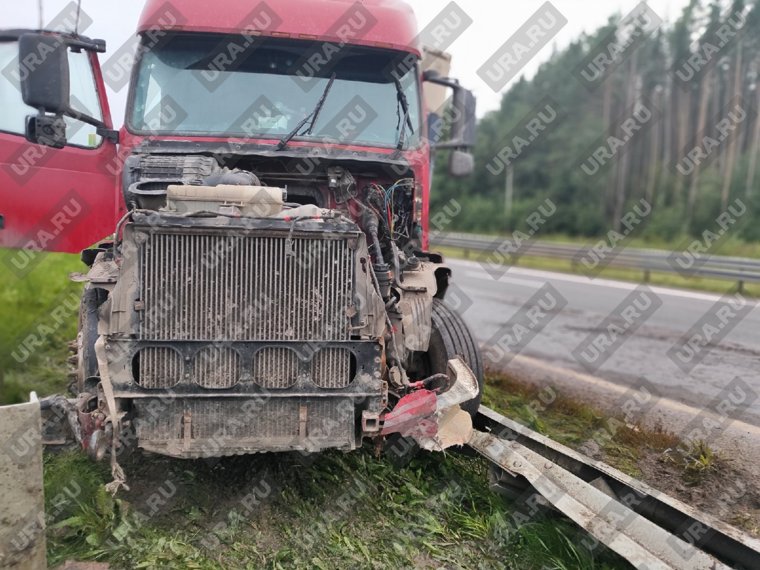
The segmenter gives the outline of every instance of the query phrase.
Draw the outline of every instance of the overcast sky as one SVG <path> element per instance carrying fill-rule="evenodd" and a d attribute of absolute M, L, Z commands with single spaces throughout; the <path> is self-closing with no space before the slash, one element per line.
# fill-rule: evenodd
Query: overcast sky
<path fill-rule="evenodd" d="M 453 56 L 452 74 L 476 92 L 480 115 L 499 106 L 501 95 L 486 84 L 476 73 L 486 60 L 544 4 L 544 0 L 455 0 L 474 22 L 467 30 L 448 50 Z M 555 47 L 562 48 L 582 33 L 592 31 L 605 23 L 613 13 L 628 14 L 641 0 L 552 0 L 553 5 L 568 20 L 551 42 L 538 52 L 522 70 L 530 77 L 542 62 L 549 58 Z M 143 0 L 82 0 L 82 8 L 94 21 L 86 32 L 88 36 L 105 39 L 111 54 L 133 35 L 143 4 Z M 21 2 L 14 0 L 3 0 L 2 28 L 37 27 L 39 19 L 36 0 Z M 421 29 L 447 6 L 451 0 L 409 0 L 416 11 Z M 678 16 L 689 0 L 650 0 L 648 4 L 661 19 L 671 22 Z M 121 125 L 126 99 L 126 89 L 110 93 L 112 112 L 116 124 Z M 71 0 L 43 0 L 44 16 L 46 22 L 64 8 Z M 217 2 L 221 8 L 225 0 L 208 0 Z"/>

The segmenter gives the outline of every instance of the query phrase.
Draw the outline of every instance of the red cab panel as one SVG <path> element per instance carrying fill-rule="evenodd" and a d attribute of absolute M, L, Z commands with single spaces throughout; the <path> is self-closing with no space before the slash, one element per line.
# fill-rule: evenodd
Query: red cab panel
<path fill-rule="evenodd" d="M 0 247 L 76 253 L 113 233 L 120 209 L 118 178 L 120 174 L 115 143 L 97 133 L 97 128 L 78 119 L 66 117 L 66 146 L 60 149 L 30 142 L 25 135 L 27 117 L 38 115 L 36 110 L 23 103 L 20 87 L 20 77 L 25 71 L 18 63 L 18 41 L 3 36 L 0 40 Z M 71 88 L 71 108 L 101 121 L 106 128 L 111 128 L 110 114 L 96 53 L 85 50 L 71 50 L 68 63 Z"/>
<path fill-rule="evenodd" d="M 108 167 L 115 169 L 115 144 L 105 140 L 97 150 L 71 147 L 56 149 L 30 143 L 20 136 L 0 132 L 0 214 L 2 221 L 0 232 L 0 247 L 65 252 L 78 252 L 113 232 L 118 214 L 118 206 L 116 176 L 108 172 Z"/>

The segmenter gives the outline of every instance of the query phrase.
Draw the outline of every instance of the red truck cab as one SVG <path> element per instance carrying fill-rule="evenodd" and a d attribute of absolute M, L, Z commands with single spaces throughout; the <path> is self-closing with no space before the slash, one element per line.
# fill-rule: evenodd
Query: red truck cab
<path fill-rule="evenodd" d="M 214 109 L 222 106 L 225 78 L 234 77 L 235 67 L 266 40 L 291 46 L 296 55 L 289 70 L 293 84 L 304 90 L 304 102 L 334 63 L 335 54 L 356 45 L 388 54 L 393 66 L 382 71 L 407 79 L 416 128 L 400 156 L 393 157 L 412 166 L 422 193 L 417 198 L 422 244 L 427 247 L 431 147 L 451 148 L 455 175 L 466 175 L 472 167 L 464 150 L 474 143 L 474 98 L 454 81 L 439 77 L 428 77 L 428 89 L 436 84 L 453 87 L 456 106 L 449 141 L 430 145 L 428 116 L 446 113 L 445 109 L 424 109 L 422 56 L 415 16 L 410 6 L 401 0 L 331 0 L 316 3 L 309 0 L 289 0 L 273 3 L 226 2 L 223 9 L 214 3 L 192 0 L 176 5 L 160 0 L 147 0 L 136 31 L 140 39 L 135 62 L 125 123 L 118 133 L 114 133 L 104 78 L 97 56 L 105 51 L 105 43 L 65 34 L 56 36 L 69 47 L 67 60 L 44 57 L 50 47 L 31 46 L 17 70 L 18 39 L 30 30 L 0 31 L 0 59 L 5 83 L 4 110 L 0 119 L 0 224 L 0 246 L 33 250 L 77 252 L 110 235 L 126 209 L 122 186 L 123 161 L 138 148 L 161 142 L 204 145 L 212 143 L 273 146 L 281 131 L 275 127 L 232 132 L 221 117 L 217 125 L 186 126 L 196 114 L 214 118 Z M 179 36 L 216 43 L 195 75 L 197 86 L 208 90 L 186 92 L 188 100 L 202 96 L 185 111 L 176 90 L 150 103 L 145 68 L 155 64 L 154 54 Z M 57 82 L 61 98 L 70 108 L 63 114 L 69 131 L 63 148 L 52 150 L 31 131 L 26 119 L 36 111 L 21 99 L 23 79 L 38 76 L 43 84 L 52 76 L 48 70 L 65 65 L 69 71 L 69 83 Z M 393 141 L 378 135 L 362 140 L 350 134 L 339 141 L 323 136 L 316 141 L 297 137 L 289 144 L 294 153 L 318 155 L 323 150 L 339 149 L 358 155 L 394 156 Z M 228 112 L 269 113 L 264 101 L 242 95 Z M 170 129 L 160 129 L 160 121 L 177 120 L 177 113 L 191 113 L 191 117 Z M 329 102 L 333 109 L 352 100 L 346 97 Z M 383 115 L 374 120 L 377 125 L 397 119 Z M 97 134 L 98 128 L 110 134 L 106 137 Z M 45 109 L 51 114 L 63 109 Z"/>
<path fill-rule="evenodd" d="M 104 88 L 114 62 L 100 69 L 97 55 L 105 51 L 104 42 L 71 34 L 43 31 L 4 31 L 0 37 L 3 115 L 0 119 L 0 245 L 21 250 L 9 259 L 18 273 L 29 269 L 38 250 L 82 252 L 87 266 L 78 340 L 76 400 L 69 401 L 81 420 L 80 443 L 98 457 L 132 446 L 181 458 L 290 450 L 355 449 L 365 438 L 412 437 L 429 450 L 465 442 L 462 419 L 476 412 L 483 373 L 477 346 L 463 321 L 443 302 L 451 273 L 440 256 L 428 251 L 427 235 L 432 151 L 451 148 L 450 173 L 458 177 L 472 170 L 475 100 L 457 81 L 423 70 L 412 8 L 398 0 L 290 0 L 254 5 L 238 0 L 219 4 L 190 0 L 178 4 L 148 0 L 141 18 L 124 127 L 114 131 Z M 440 109 L 426 109 L 423 88 L 453 90 L 452 104 Z M 446 142 L 430 135 L 448 131 Z"/>

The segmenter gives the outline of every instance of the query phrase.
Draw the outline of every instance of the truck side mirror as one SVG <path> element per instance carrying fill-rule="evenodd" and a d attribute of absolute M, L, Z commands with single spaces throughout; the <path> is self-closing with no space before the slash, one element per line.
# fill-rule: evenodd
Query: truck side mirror
<path fill-rule="evenodd" d="M 434 149 L 453 149 L 449 162 L 449 173 L 455 177 L 464 177 L 474 172 L 474 156 L 468 151 L 476 144 L 476 99 L 473 93 L 460 85 L 457 79 L 443 78 L 433 70 L 428 70 L 423 75 L 423 80 L 444 87 L 451 88 L 453 92 L 451 112 L 448 118 L 449 128 L 449 140 L 442 142 L 432 142 Z"/>
<path fill-rule="evenodd" d="M 68 47 L 60 36 L 36 33 L 26 33 L 19 38 L 19 69 L 22 97 L 25 104 L 50 114 L 61 115 L 68 111 L 70 106 L 70 97 Z"/>
<path fill-rule="evenodd" d="M 96 127 L 98 135 L 107 137 L 114 142 L 118 141 L 117 133 L 107 128 L 102 119 L 96 118 L 75 109 L 72 103 L 70 76 L 73 70 L 77 77 L 76 67 L 72 68 L 70 64 L 70 51 L 80 53 L 84 51 L 101 53 L 105 51 L 105 42 L 101 40 L 93 40 L 85 37 L 51 32 L 28 32 L 21 35 L 18 42 L 19 58 L 19 75 L 22 99 L 25 104 L 38 110 L 38 114 L 26 117 L 26 138 L 31 142 L 56 148 L 63 148 L 67 143 L 66 125 L 65 116 Z M 92 69 L 88 63 L 88 72 L 92 75 Z M 75 80 L 75 86 L 81 84 Z"/>
<path fill-rule="evenodd" d="M 459 178 L 468 176 L 474 172 L 475 163 L 473 154 L 469 152 L 455 149 L 451 153 L 449 161 L 449 174 L 453 177 Z"/>
<path fill-rule="evenodd" d="M 454 141 L 462 141 L 462 146 L 469 149 L 474 147 L 476 143 L 476 128 L 477 124 L 476 109 L 476 99 L 473 93 L 465 89 L 461 88 L 454 91 L 454 105 L 458 112 L 459 120 L 454 122 L 453 136 Z"/>

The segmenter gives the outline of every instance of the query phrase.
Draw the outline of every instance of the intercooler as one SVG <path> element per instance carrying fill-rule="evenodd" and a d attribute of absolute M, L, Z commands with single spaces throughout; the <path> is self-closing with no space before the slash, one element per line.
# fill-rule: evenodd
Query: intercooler
<path fill-rule="evenodd" d="M 139 400 L 135 404 L 138 414 L 136 433 L 145 449 L 166 454 L 193 458 L 287 449 L 316 450 L 327 447 L 350 449 L 355 447 L 354 418 L 354 404 L 350 399 L 340 398 L 325 400 L 301 401 L 289 398 L 255 399 L 186 399 L 164 402 L 158 414 L 149 401 Z"/>
<path fill-rule="evenodd" d="M 353 255 L 347 239 L 291 238 L 287 236 L 241 236 L 150 233 L 140 249 L 140 295 L 145 307 L 140 326 L 140 339 L 147 341 L 205 341 L 215 344 L 196 353 L 190 372 L 192 382 L 205 388 L 230 388 L 246 377 L 264 388 L 281 389 L 294 385 L 301 367 L 299 351 L 311 356 L 310 377 L 316 385 L 325 388 L 339 388 L 349 385 L 350 351 L 331 348 L 319 349 L 319 343 L 350 340 L 348 309 L 352 303 Z M 182 381 L 180 357 L 168 347 L 142 350 L 139 355 L 139 384 L 146 388 L 169 388 Z M 296 349 L 272 346 L 261 349 L 254 355 L 252 370 L 241 370 L 241 360 L 232 346 L 236 341 L 297 341 Z"/>
<path fill-rule="evenodd" d="M 141 248 L 141 294 L 147 311 L 141 327 L 141 338 L 153 340 L 264 340 L 268 341 L 293 340 L 347 340 L 349 336 L 346 311 L 352 301 L 353 253 L 345 239 L 290 238 L 286 235 L 273 237 L 214 235 L 192 235 L 151 233 Z"/>

